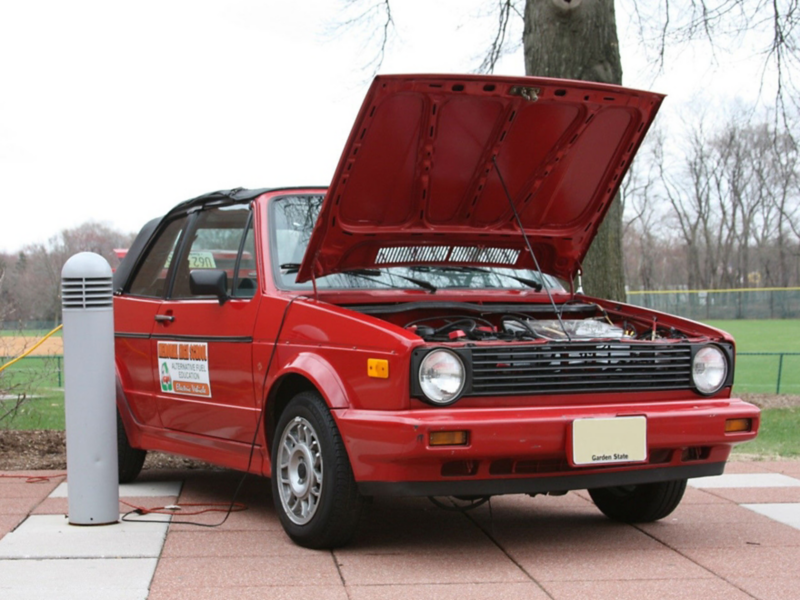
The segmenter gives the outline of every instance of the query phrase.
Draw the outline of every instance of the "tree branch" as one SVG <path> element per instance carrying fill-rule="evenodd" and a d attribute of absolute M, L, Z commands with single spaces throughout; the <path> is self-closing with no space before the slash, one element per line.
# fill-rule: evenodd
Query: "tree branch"
<path fill-rule="evenodd" d="M 395 25 L 390 0 L 376 0 L 368 4 L 366 0 L 345 0 L 345 12 L 356 12 L 351 16 L 347 16 L 334 25 L 333 29 L 336 33 L 357 30 L 369 32 L 365 41 L 365 47 L 377 44 L 375 51 L 366 52 L 366 56 L 373 56 L 361 68 L 365 70 L 369 69 L 372 78 L 379 72 L 385 59 Z"/>
<path fill-rule="evenodd" d="M 519 46 L 519 42 L 508 43 L 507 34 L 510 20 L 513 15 L 524 20 L 524 16 L 516 6 L 514 0 L 498 0 L 497 9 L 497 26 L 495 30 L 494 36 L 486 53 L 481 63 L 477 69 L 478 73 L 493 73 L 500 58 L 509 52 L 516 50 Z"/>

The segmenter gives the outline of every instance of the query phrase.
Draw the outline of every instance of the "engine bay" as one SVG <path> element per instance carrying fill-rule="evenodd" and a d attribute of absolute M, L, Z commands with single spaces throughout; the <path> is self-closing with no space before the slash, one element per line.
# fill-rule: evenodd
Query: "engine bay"
<path fill-rule="evenodd" d="M 378 316 L 414 333 L 427 342 L 490 341 L 523 342 L 577 342 L 594 340 L 611 341 L 675 341 L 686 340 L 693 336 L 673 327 L 660 324 L 655 316 L 649 321 L 640 316 L 611 313 L 599 304 L 588 302 L 575 302 L 553 306 L 544 304 L 482 304 L 447 302 L 423 302 L 397 305 L 367 305 L 347 307 L 362 313 Z"/>

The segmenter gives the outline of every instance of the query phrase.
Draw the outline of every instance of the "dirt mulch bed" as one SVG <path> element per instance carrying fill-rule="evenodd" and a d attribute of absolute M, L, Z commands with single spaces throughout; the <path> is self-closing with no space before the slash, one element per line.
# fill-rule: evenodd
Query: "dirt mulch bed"
<path fill-rule="evenodd" d="M 58 470 L 66 468 L 65 445 L 65 435 L 63 431 L 26 431 L 0 430 L 0 470 Z"/>
<path fill-rule="evenodd" d="M 40 339 L 36 337 L 16 336 L 2 336 L 0 339 L 0 355 L 11 357 L 16 357 L 20 355 L 28 349 L 33 347 Z M 63 355 L 63 338 L 59 337 L 50 337 L 31 353 L 32 356 L 59 356 Z"/>
<path fill-rule="evenodd" d="M 27 470 L 66 470 L 65 431 L 41 430 L 18 431 L 0 429 L 0 471 Z M 211 466 L 201 462 L 158 452 L 149 452 L 144 465 L 144 469 L 187 469 L 210 468 Z"/>
<path fill-rule="evenodd" d="M 753 394 L 741 394 L 741 398 L 746 401 L 754 404 L 763 409 L 784 408 L 792 408 L 800 406 L 800 395 L 795 395 Z"/>

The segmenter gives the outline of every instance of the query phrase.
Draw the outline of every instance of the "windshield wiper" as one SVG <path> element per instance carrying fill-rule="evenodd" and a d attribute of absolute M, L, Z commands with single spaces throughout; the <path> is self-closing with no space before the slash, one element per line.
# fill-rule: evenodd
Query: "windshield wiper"
<path fill-rule="evenodd" d="M 375 278 L 383 274 L 380 270 L 372 269 L 354 269 L 341 272 L 345 274 L 358 276 L 382 283 L 387 283 Z M 397 277 L 410 282 L 432 293 L 436 292 L 437 288 L 431 284 L 425 281 L 395 273 L 387 273 L 391 276 Z"/>
<path fill-rule="evenodd" d="M 427 271 L 434 270 L 469 273 L 470 272 L 475 272 L 491 274 L 511 278 L 532 288 L 538 292 L 542 290 L 542 283 L 538 282 L 534 280 L 513 275 L 506 273 L 478 267 L 462 266 L 415 266 L 409 268 L 413 270 Z"/>
<path fill-rule="evenodd" d="M 386 285 L 390 287 L 399 287 L 390 283 L 376 278 L 382 276 L 382 271 L 375 269 L 355 269 L 340 272 L 343 274 L 359 277 L 372 281 Z M 389 273 L 390 276 L 395 276 L 415 284 L 431 293 L 435 293 L 438 289 L 431 284 L 425 281 L 394 273 Z M 279 268 L 286 274 L 297 273 L 300 267 L 300 263 L 282 263 Z"/>

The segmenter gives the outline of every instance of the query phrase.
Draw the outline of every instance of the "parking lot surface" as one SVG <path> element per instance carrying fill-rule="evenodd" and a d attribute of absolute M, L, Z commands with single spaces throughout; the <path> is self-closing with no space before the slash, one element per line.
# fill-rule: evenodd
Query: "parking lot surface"
<path fill-rule="evenodd" d="M 467 513 L 441 510 L 426 499 L 377 498 L 366 507 L 358 537 L 350 546 L 333 551 L 310 551 L 294 545 L 286 536 L 273 509 L 268 480 L 247 477 L 239 499 L 248 509 L 233 513 L 217 528 L 177 522 L 181 521 L 211 525 L 222 522 L 224 511 L 190 515 L 198 504 L 229 504 L 241 474 L 214 470 L 144 471 L 137 483 L 120 487 L 121 514 L 136 507 L 180 506 L 170 525 L 167 516 L 149 515 L 134 517 L 147 522 L 91 527 L 70 526 L 67 522 L 67 490 L 62 472 L 0 473 L 0 596 L 5 600 L 48 598 L 99 598 L 128 600 L 289 598 L 372 599 L 416 598 L 459 599 L 681 598 L 782 600 L 800 596 L 800 461 L 732 462 L 722 477 L 692 480 L 680 508 L 661 522 L 634 526 L 610 522 L 594 507 L 584 490 L 561 496 L 509 496 L 497 498 Z M 30 482 L 20 475 L 34 475 L 47 480 Z"/>

